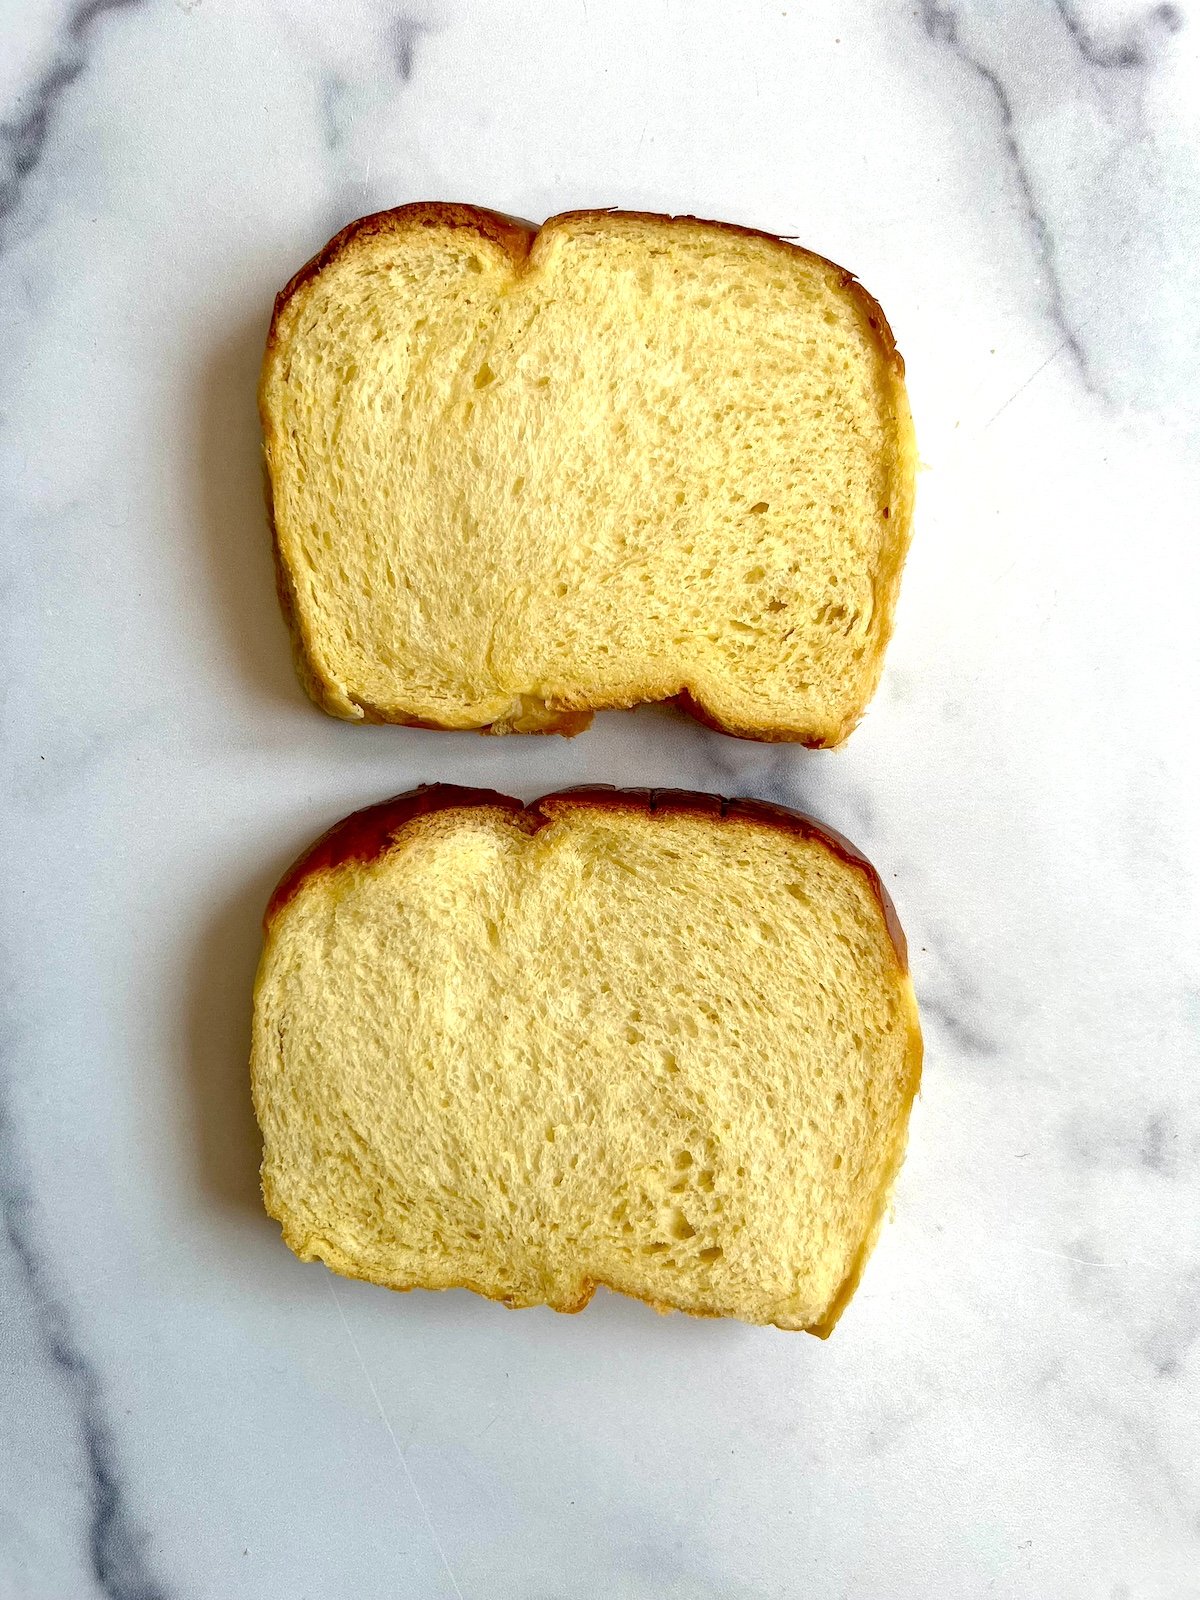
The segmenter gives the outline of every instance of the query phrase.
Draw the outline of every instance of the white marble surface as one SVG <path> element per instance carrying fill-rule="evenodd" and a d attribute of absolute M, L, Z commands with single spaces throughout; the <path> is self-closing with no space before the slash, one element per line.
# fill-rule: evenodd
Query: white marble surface
<path fill-rule="evenodd" d="M 1197 589 L 1200 6 L 1071 0 L 909 5 L 733 0 L 419 0 L 410 8 L 297 0 L 9 0 L 0 9 L 0 480 L 4 509 L 4 1061 L 0 1097 L 0 1596 L 46 1600 L 285 1600 L 844 1597 L 848 1600 L 1183 1600 L 1200 1595 L 1200 981 Z M 430 778 L 495 784 L 529 796 L 574 780 L 680 784 L 800 802 L 859 841 L 888 875 L 910 934 L 927 1035 L 927 1073 L 892 1222 L 833 1341 L 671 1317 L 604 1295 L 580 1318 L 510 1312 L 463 1294 L 397 1297 L 295 1263 L 258 1207 L 245 1063 L 258 916 L 272 880 L 300 846 L 341 812 Z M 253 387 L 271 296 L 290 271 L 351 216 L 413 198 L 467 198 L 531 217 L 593 203 L 698 212 L 789 233 L 855 269 L 885 305 L 907 359 L 924 462 L 916 537 L 886 679 L 869 717 L 843 753 L 738 744 L 658 711 L 605 716 L 579 740 L 494 740 L 335 724 L 301 698 L 275 603 L 259 485 Z"/>

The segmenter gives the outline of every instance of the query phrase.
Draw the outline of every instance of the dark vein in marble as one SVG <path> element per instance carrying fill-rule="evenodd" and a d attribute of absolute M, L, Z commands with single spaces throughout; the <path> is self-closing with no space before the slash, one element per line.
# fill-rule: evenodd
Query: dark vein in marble
<path fill-rule="evenodd" d="M 1090 1420 L 1103 1419 L 1130 1448 L 1129 1470 L 1146 1490 L 1155 1483 L 1175 1512 L 1200 1536 L 1200 1522 L 1197 1518 L 1192 1466 L 1194 1451 L 1179 1453 L 1161 1425 L 1165 1407 L 1186 1405 L 1186 1396 L 1171 1394 L 1200 1332 L 1200 1264 L 1192 1262 L 1179 1273 L 1170 1287 L 1156 1276 L 1148 1281 L 1135 1260 L 1125 1265 L 1120 1276 L 1094 1270 L 1105 1265 L 1103 1250 L 1111 1241 L 1088 1234 L 1063 1241 L 1070 1290 L 1092 1316 L 1128 1333 L 1131 1349 L 1152 1373 L 1157 1396 L 1139 1384 L 1126 1391 L 1123 1385 L 1096 1385 L 1070 1361 L 1048 1376 Z M 1156 1321 L 1147 1338 L 1136 1333 L 1150 1310 Z"/>
<path fill-rule="evenodd" d="M 21 1161 L 11 1120 L 0 1105 L 0 1220 L 27 1290 L 32 1313 L 51 1367 L 76 1416 L 91 1512 L 87 1535 L 87 1553 L 96 1590 L 108 1600 L 167 1600 L 168 1590 L 152 1575 L 144 1556 L 145 1536 L 131 1516 L 105 1408 L 102 1383 L 75 1336 L 64 1302 L 52 1284 L 49 1266 L 37 1243 L 32 1194 L 19 1176 Z M 87 69 L 94 30 L 105 14 L 134 8 L 142 0 L 84 0 L 71 11 L 52 62 L 32 90 L 18 98 L 19 114 L 0 122 L 0 158 L 5 170 L 0 182 L 0 251 L 6 246 L 28 182 L 44 156 L 63 97 Z"/>
<path fill-rule="evenodd" d="M 1190 1352 L 1200 1339 L 1200 1262 L 1195 1262 L 1176 1279 L 1174 1296 L 1160 1308 L 1157 1321 L 1141 1346 L 1142 1353 L 1156 1376 L 1162 1380 L 1176 1380 L 1184 1371 Z"/>
<path fill-rule="evenodd" d="M 994 1041 L 972 1025 L 959 1007 L 929 995 L 923 987 L 919 996 L 919 1010 L 923 1022 L 934 1025 L 962 1056 L 981 1061 L 994 1055 L 998 1052 Z"/>
<path fill-rule="evenodd" d="M 370 193 L 371 158 L 367 156 L 364 172 L 348 171 L 343 159 L 358 120 L 373 111 L 388 94 L 389 77 L 385 72 L 377 72 L 365 78 L 348 78 L 333 70 L 319 74 L 319 112 L 323 146 L 333 159 L 331 178 L 336 202 L 331 207 L 330 233 L 361 211 L 363 195 Z M 412 82 L 417 68 L 420 49 L 427 38 L 439 32 L 442 24 L 403 10 L 391 18 L 381 35 L 386 61 L 398 79 L 401 92 Z"/>
<path fill-rule="evenodd" d="M 1033 178 L 1018 139 L 1013 104 L 1001 76 L 960 38 L 958 11 L 935 0 L 921 0 L 921 20 L 929 38 L 950 48 L 962 63 L 985 85 L 996 106 L 1004 148 L 1019 190 L 1026 219 L 1044 270 L 1047 310 L 1060 335 L 1060 348 L 1069 351 L 1083 385 L 1089 392 L 1102 398 L 1084 347 L 1071 318 L 1058 269 L 1052 231 L 1039 202 Z"/>
<path fill-rule="evenodd" d="M 1148 1117 L 1143 1129 L 1138 1151 L 1140 1163 L 1150 1171 L 1161 1174 L 1167 1171 L 1169 1163 L 1169 1145 L 1171 1140 L 1178 1137 L 1173 1131 L 1170 1117 L 1166 1112 L 1160 1111 Z"/>
<path fill-rule="evenodd" d="M 327 151 L 333 154 L 340 152 L 345 143 L 344 109 L 349 96 L 349 87 L 345 79 L 334 72 L 321 77 L 319 88 L 320 121 L 322 133 L 322 141 Z"/>
<path fill-rule="evenodd" d="M 92 1364 L 84 1354 L 74 1334 L 64 1304 L 51 1284 L 49 1267 L 36 1242 L 33 1201 L 28 1187 L 18 1178 L 19 1157 L 11 1121 L 0 1112 L 0 1214 L 6 1236 L 20 1269 L 49 1361 L 77 1416 L 86 1470 L 91 1513 L 87 1549 L 93 1576 L 99 1593 L 108 1600 L 167 1600 L 168 1591 L 151 1575 L 143 1555 L 145 1536 L 137 1527 L 127 1505 L 112 1434 L 105 1415 L 102 1386 Z"/>
<path fill-rule="evenodd" d="M 30 94 L 19 96 L 18 103 L 30 102 L 24 114 L 0 123 L 0 148 L 6 155 L 7 174 L 0 182 L 0 250 L 6 242 L 7 226 L 17 212 L 26 184 L 43 157 L 54 117 L 64 93 L 77 81 L 88 65 L 91 34 L 96 23 L 107 13 L 135 8 L 143 0 L 84 0 L 70 12 L 63 34 L 63 41 L 49 67 Z"/>
<path fill-rule="evenodd" d="M 732 739 L 728 735 L 705 730 L 699 756 L 711 773 L 706 772 L 697 780 L 705 787 L 715 782 L 731 799 L 750 796 L 797 808 L 803 808 L 811 782 L 816 776 L 809 761 L 792 749 Z M 693 719 L 674 706 L 650 713 L 678 720 L 691 730 L 696 726 Z"/>
<path fill-rule="evenodd" d="M 961 963 L 962 940 L 954 929 L 940 926 L 926 915 L 918 942 L 913 940 L 910 929 L 910 950 L 922 1023 L 928 1031 L 936 1031 L 962 1058 L 980 1062 L 1001 1055 L 1003 1047 L 1002 1034 L 988 1014 L 995 997 L 981 991 L 975 972 Z M 918 878 L 916 866 L 901 867 L 901 879 Z"/>
<path fill-rule="evenodd" d="M 1169 34 L 1177 33 L 1184 27 L 1184 18 L 1177 5 L 1166 3 L 1154 5 L 1143 19 L 1129 21 L 1122 32 L 1110 42 L 1102 41 L 1086 29 L 1068 0 L 1054 0 L 1055 8 L 1075 46 L 1088 64 L 1102 69 L 1135 70 L 1147 68 L 1152 61 L 1151 32 L 1156 29 Z"/>
<path fill-rule="evenodd" d="M 1173 1180 L 1182 1172 L 1194 1170 L 1196 1159 L 1200 1154 L 1200 1137 L 1178 1121 L 1173 1107 L 1161 1106 L 1136 1116 L 1113 1109 L 1105 1110 L 1076 1110 L 1064 1125 L 1063 1135 L 1069 1159 L 1085 1167 L 1119 1173 L 1138 1169 Z"/>
<path fill-rule="evenodd" d="M 393 19 L 389 31 L 389 41 L 396 72 L 403 83 L 408 84 L 413 77 L 418 49 L 426 38 L 437 31 L 436 26 L 425 20 L 408 13 L 401 12 Z"/>

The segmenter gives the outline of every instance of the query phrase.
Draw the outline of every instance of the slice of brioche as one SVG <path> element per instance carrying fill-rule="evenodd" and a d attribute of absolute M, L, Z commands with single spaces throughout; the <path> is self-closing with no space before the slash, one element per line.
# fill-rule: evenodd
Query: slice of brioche
<path fill-rule="evenodd" d="M 671 791 L 575 790 L 530 804 L 491 792 L 434 786 L 355 814 L 327 834 L 284 877 L 269 905 L 255 999 L 252 1066 L 254 1101 L 264 1137 L 263 1196 L 293 1252 L 344 1273 L 399 1289 L 465 1287 L 512 1305 L 581 1310 L 599 1283 L 667 1308 L 828 1334 L 856 1285 L 902 1156 L 922 1049 L 902 934 L 876 872 L 843 840 L 782 807 Z"/>
<path fill-rule="evenodd" d="M 910 532 L 915 450 L 900 358 L 879 306 L 844 269 L 776 237 L 692 218 L 599 212 L 564 213 L 538 228 L 465 205 L 418 204 L 366 218 L 345 228 L 277 297 L 259 392 L 282 600 L 292 623 L 302 679 L 320 706 L 338 716 L 432 727 L 578 731 L 596 709 L 675 698 L 707 722 L 748 737 L 832 746 L 847 736 L 876 689 Z"/>

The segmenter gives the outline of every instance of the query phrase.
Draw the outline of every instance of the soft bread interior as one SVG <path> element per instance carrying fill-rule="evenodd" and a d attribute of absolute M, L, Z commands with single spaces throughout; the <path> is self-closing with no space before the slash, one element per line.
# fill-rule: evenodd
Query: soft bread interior
<path fill-rule="evenodd" d="M 875 304 L 837 267 L 774 239 L 683 220 L 592 213 L 554 219 L 538 233 L 527 261 L 470 224 L 408 223 L 401 211 L 394 222 L 356 234 L 280 306 L 264 370 L 262 401 L 279 551 L 309 675 L 319 699 L 335 713 L 459 727 L 536 727 L 561 713 L 689 694 L 717 723 L 739 732 L 833 744 L 852 728 L 878 681 L 907 543 L 914 455 L 900 366 Z"/>
<path fill-rule="evenodd" d="M 293 1251 L 343 1272 L 396 1287 L 464 1285 L 513 1304 L 579 1309 L 599 1281 L 662 1306 L 826 1332 L 854 1285 L 901 1155 L 920 1051 L 911 991 L 870 878 L 820 839 L 758 823 L 593 806 L 562 798 L 544 801 L 536 832 L 527 815 L 474 806 L 410 821 L 379 859 L 313 872 L 270 922 L 256 994 L 252 1074 L 264 1141 L 263 1192 Z"/>

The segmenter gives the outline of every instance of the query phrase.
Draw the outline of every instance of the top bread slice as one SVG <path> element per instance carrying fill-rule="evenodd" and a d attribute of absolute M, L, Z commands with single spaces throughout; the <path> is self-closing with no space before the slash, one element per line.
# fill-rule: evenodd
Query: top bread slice
<path fill-rule="evenodd" d="M 264 1135 L 263 1196 L 292 1250 L 342 1273 L 398 1288 L 465 1286 L 512 1305 L 580 1310 L 599 1282 L 658 1306 L 828 1334 L 858 1280 L 901 1158 L 922 1052 L 902 933 L 876 873 L 847 842 L 783 807 L 670 791 L 568 790 L 526 806 L 503 794 L 438 786 L 370 808 L 340 823 L 288 872 L 269 904 L 255 1000 L 252 1071 L 255 1106 Z"/>
<path fill-rule="evenodd" d="M 778 237 L 692 218 L 609 212 L 567 212 L 537 228 L 471 206 L 419 203 L 363 219 L 342 230 L 278 295 L 259 392 L 282 599 L 292 625 L 302 679 L 321 707 L 340 717 L 454 729 L 578 731 L 597 709 L 673 699 L 716 727 L 747 737 L 835 746 L 853 729 L 876 686 L 892 624 L 911 521 L 915 449 L 900 359 L 880 308 L 847 271 Z"/>

